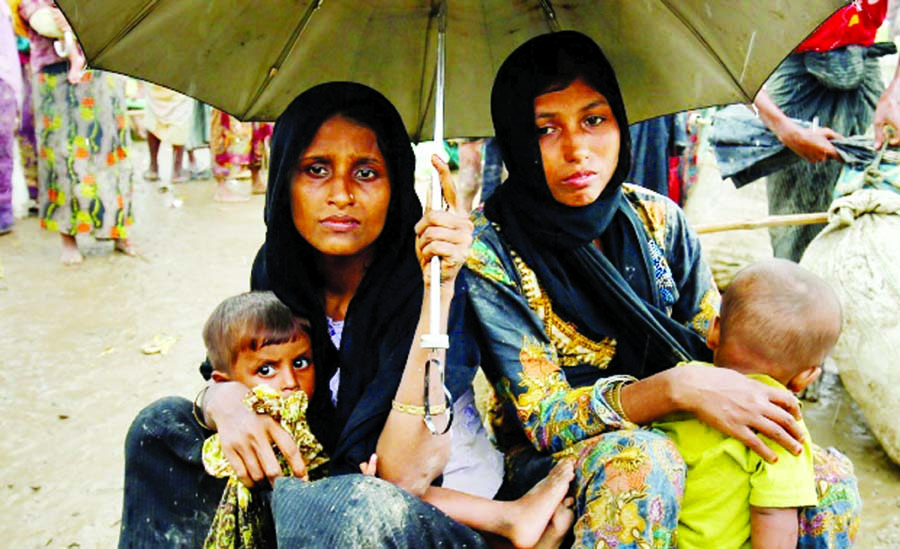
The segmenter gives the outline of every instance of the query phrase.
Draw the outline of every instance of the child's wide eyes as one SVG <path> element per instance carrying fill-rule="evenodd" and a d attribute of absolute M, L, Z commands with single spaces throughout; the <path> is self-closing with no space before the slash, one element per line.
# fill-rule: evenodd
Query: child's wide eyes
<path fill-rule="evenodd" d="M 268 377 L 274 374 L 275 368 L 270 364 L 262 364 L 257 370 L 257 375 L 264 377 Z"/>
<path fill-rule="evenodd" d="M 294 360 L 293 365 L 294 369 L 302 370 L 310 366 L 311 364 L 309 360 L 303 357 L 299 357 Z"/>

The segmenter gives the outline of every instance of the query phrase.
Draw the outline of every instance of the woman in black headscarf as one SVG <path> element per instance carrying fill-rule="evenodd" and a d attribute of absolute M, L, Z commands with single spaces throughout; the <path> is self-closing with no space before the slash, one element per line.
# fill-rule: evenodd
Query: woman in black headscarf
<path fill-rule="evenodd" d="M 798 454 L 797 402 L 793 395 L 758 383 L 730 370 L 690 362 L 711 360 L 704 338 L 718 309 L 719 294 L 681 210 L 665 197 L 626 183 L 631 156 L 627 117 L 615 74 L 599 47 L 588 36 L 566 31 L 534 38 L 515 50 L 500 67 L 492 92 L 492 113 L 495 132 L 509 176 L 475 217 L 475 238 L 467 266 L 468 301 L 475 316 L 484 370 L 494 386 L 499 403 L 494 430 L 507 455 L 506 497 L 516 497 L 544 475 L 552 462 L 563 456 L 576 456 L 576 546 L 656 547 L 674 544 L 685 466 L 673 444 L 660 434 L 637 428 L 672 412 L 683 411 L 740 440 L 767 460 L 775 456 L 756 433 L 764 434 Z"/>
<path fill-rule="evenodd" d="M 203 440 L 217 427 L 227 460 L 247 485 L 267 480 L 275 487 L 271 497 L 275 530 L 279 546 L 342 547 L 362 544 L 428 547 L 436 544 L 482 546 L 481 538 L 412 495 L 422 495 L 447 461 L 450 436 L 433 436 L 423 421 L 426 359 L 443 357 L 420 348 L 419 340 L 429 324 L 423 271 L 433 255 L 442 258 L 441 314 L 445 323 L 453 300 L 456 277 L 471 243 L 471 222 L 458 210 L 422 213 L 414 188 L 414 155 L 398 111 L 380 93 L 359 84 L 344 82 L 319 85 L 299 95 L 279 118 L 274 129 L 266 211 L 267 239 L 256 260 L 252 280 L 253 289 L 270 289 L 298 315 L 309 319 L 317 384 L 306 417 L 329 457 L 329 478 L 311 484 L 295 477 L 278 481 L 282 471 L 271 446 L 276 443 L 297 477 L 305 477 L 305 466 L 291 437 L 269 416 L 252 413 L 241 402 L 248 388 L 232 382 L 211 384 L 201 411 L 183 399 L 163 399 L 144 410 L 133 423 L 126 442 L 126 485 L 120 546 L 201 545 L 223 487 L 205 473 L 199 457 Z M 451 391 L 457 396 L 471 383 L 472 368 L 457 367 L 447 381 Z M 429 399 L 432 407 L 444 404 L 443 386 L 437 368 L 431 367 Z M 353 474 L 377 451 L 380 479 Z M 472 346 L 454 344 L 453 364 L 476 365 L 477 359 L 464 355 Z M 455 203 L 446 165 L 441 169 L 447 203 Z M 442 431 L 447 420 L 444 414 L 433 417 L 435 430 Z"/>

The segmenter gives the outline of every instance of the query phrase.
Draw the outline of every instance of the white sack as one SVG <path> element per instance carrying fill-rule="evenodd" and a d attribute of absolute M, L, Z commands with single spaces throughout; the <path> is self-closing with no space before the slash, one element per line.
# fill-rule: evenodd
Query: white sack
<path fill-rule="evenodd" d="M 800 263 L 829 281 L 840 297 L 843 308 L 843 332 L 832 354 L 847 391 L 860 407 L 871 429 L 891 458 L 900 464 L 900 336 L 900 217 L 900 194 L 890 191 L 864 189 L 835 200 L 829 210 L 829 225 L 811 242 Z"/>

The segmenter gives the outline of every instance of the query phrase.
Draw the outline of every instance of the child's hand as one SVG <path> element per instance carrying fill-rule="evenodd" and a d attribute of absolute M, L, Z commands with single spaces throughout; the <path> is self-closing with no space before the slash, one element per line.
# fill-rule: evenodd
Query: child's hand
<path fill-rule="evenodd" d="M 377 454 L 373 453 L 370 458 L 368 463 L 365 462 L 360 464 L 360 469 L 362 474 L 369 476 L 377 476 Z"/>

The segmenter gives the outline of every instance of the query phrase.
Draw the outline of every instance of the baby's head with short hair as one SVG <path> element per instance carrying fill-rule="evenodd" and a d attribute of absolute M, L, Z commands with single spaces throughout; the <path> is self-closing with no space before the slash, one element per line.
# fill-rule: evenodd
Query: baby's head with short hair
<path fill-rule="evenodd" d="M 819 368 L 836 343 L 841 331 L 842 317 L 840 302 L 837 295 L 825 280 L 795 263 L 782 259 L 769 259 L 754 263 L 740 271 L 724 293 L 719 317 L 710 333 L 709 342 L 714 351 L 716 365 L 729 367 L 745 373 L 767 374 L 797 392 L 818 376 Z M 808 382 L 804 376 L 811 376 Z"/>
<path fill-rule="evenodd" d="M 266 346 L 279 345 L 303 339 L 308 340 L 309 321 L 296 315 L 271 292 L 256 291 L 244 293 L 227 298 L 216 307 L 205 324 L 203 331 L 203 337 L 209 360 L 214 370 L 231 378 L 234 374 L 234 367 L 242 351 L 258 352 Z"/>

